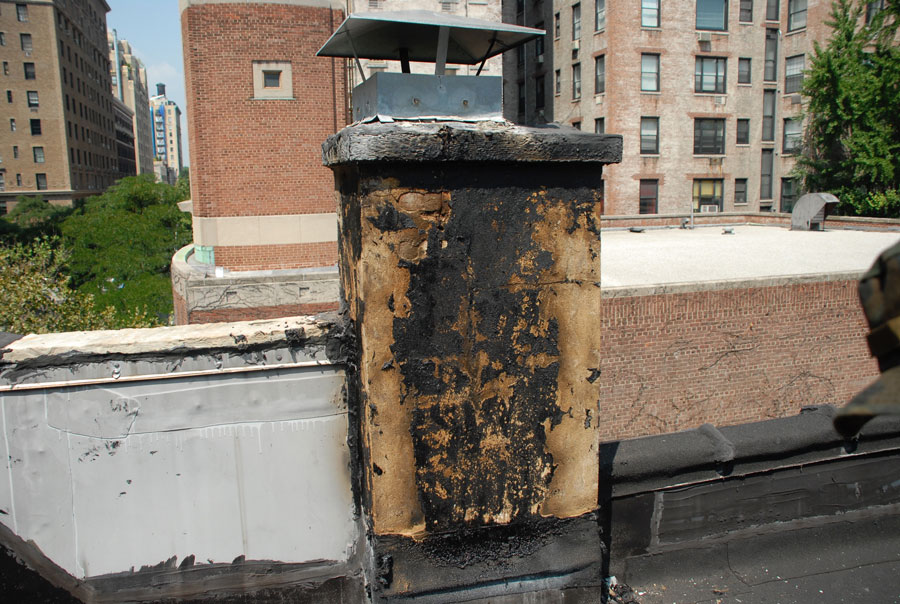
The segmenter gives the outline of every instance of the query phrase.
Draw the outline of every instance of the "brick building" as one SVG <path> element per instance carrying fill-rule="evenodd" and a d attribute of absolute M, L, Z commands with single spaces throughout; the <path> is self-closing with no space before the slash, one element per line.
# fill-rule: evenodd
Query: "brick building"
<path fill-rule="evenodd" d="M 109 58 L 112 70 L 111 79 L 113 95 L 125 104 L 134 113 L 133 130 L 136 172 L 152 174 L 154 153 L 153 146 L 153 131 L 149 106 L 149 93 L 146 68 L 141 60 L 134 55 L 132 47 L 127 40 L 118 38 L 116 30 L 107 32 L 109 51 Z"/>
<path fill-rule="evenodd" d="M 181 111 L 175 102 L 166 97 L 165 84 L 157 83 L 157 94 L 149 98 L 154 159 L 153 167 L 159 181 L 174 185 L 183 167 L 181 116 Z"/>
<path fill-rule="evenodd" d="M 333 176 L 322 164 L 320 145 L 327 137 L 345 125 L 347 116 L 347 77 L 344 60 L 317 58 L 314 54 L 343 20 L 343 4 L 319 0 L 276 0 L 236 3 L 223 0 L 185 0 L 181 1 L 190 152 L 194 245 L 172 260 L 177 323 L 271 317 L 334 308 L 337 304 L 337 232 Z"/>
<path fill-rule="evenodd" d="M 799 192 L 790 176 L 802 133 L 800 85 L 814 43 L 827 40 L 830 0 L 700 0 L 693 2 L 574 0 L 506 1 L 504 20 L 547 29 L 545 41 L 532 42 L 525 52 L 505 58 L 505 116 L 521 123 L 559 122 L 585 130 L 624 134 L 624 161 L 605 172 L 605 213 L 622 215 L 659 213 L 789 211 Z"/>
<path fill-rule="evenodd" d="M 70 204 L 75 200 L 101 192 L 119 177 L 115 122 L 106 36 L 106 14 L 110 9 L 105 0 L 86 0 L 77 3 L 58 0 L 33 0 L 18 2 L 0 2 L 0 51 L 4 122 L 0 131 L 0 213 L 10 209 L 19 195 L 40 195 L 51 203 Z"/>

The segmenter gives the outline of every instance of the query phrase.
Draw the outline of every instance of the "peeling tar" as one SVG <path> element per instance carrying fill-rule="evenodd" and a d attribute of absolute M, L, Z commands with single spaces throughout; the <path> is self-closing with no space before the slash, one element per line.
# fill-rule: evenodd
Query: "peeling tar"
<path fill-rule="evenodd" d="M 382 204 L 378 209 L 378 215 L 375 217 L 369 217 L 368 220 L 378 229 L 382 231 L 397 231 L 409 228 L 415 228 L 415 224 L 411 217 L 405 214 L 398 212 L 394 206 L 389 204 Z"/>

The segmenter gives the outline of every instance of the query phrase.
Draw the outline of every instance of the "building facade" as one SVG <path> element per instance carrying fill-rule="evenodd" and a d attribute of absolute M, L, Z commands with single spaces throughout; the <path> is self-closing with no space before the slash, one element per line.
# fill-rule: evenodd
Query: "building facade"
<path fill-rule="evenodd" d="M 181 111 L 175 102 L 166 97 L 165 84 L 157 83 L 157 94 L 149 99 L 153 141 L 154 163 L 154 169 L 160 181 L 174 184 L 183 167 L 183 159 L 181 137 Z"/>
<path fill-rule="evenodd" d="M 110 69 L 106 47 L 106 14 L 110 9 L 104 0 L 65 1 L 61 0 L 33 0 L 24 2 L 0 2 L 0 46 L 2 103 L 5 109 L 0 138 L 0 213 L 10 209 L 19 195 L 40 195 L 51 203 L 65 204 L 102 191 L 118 177 L 118 165 L 114 111 L 109 78 Z"/>
<path fill-rule="evenodd" d="M 112 70 L 110 75 L 113 96 L 126 105 L 134 114 L 133 127 L 136 173 L 154 173 L 153 129 L 149 104 L 149 93 L 146 68 L 141 60 L 134 55 L 132 48 L 127 40 L 118 38 L 116 30 L 107 31 L 107 38 L 109 49 L 109 59 Z"/>
<path fill-rule="evenodd" d="M 625 146 L 622 163 L 604 171 L 605 213 L 622 215 L 724 212 L 790 211 L 799 193 L 791 174 L 802 137 L 802 98 L 799 93 L 814 43 L 827 41 L 830 0 L 698 0 L 689 2 L 581 0 L 507 1 L 504 20 L 546 29 L 546 39 L 530 43 L 524 52 L 505 58 L 505 115 L 511 120 L 528 124 L 558 122 L 584 130 L 624 134 Z"/>
<path fill-rule="evenodd" d="M 114 98 L 113 105 L 115 116 L 115 129 L 117 160 L 117 179 L 136 175 L 136 154 L 134 132 L 134 126 L 135 114 L 131 109 L 119 100 Z"/>

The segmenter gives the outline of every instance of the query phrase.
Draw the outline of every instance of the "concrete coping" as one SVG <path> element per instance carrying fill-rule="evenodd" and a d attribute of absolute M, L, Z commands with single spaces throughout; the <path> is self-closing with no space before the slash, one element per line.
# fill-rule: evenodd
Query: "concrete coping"
<path fill-rule="evenodd" d="M 323 142 L 323 162 L 327 167 L 351 163 L 386 162 L 413 163 L 439 162 L 492 163 L 535 163 L 539 162 L 599 164 L 619 163 L 622 157 L 622 137 L 618 135 L 598 135 L 555 124 L 539 127 L 526 127 L 505 123 L 489 122 L 469 123 L 451 121 L 405 122 L 359 124 L 346 127 Z"/>
<path fill-rule="evenodd" d="M 773 469 L 773 461 L 780 467 L 803 465 L 855 454 L 870 453 L 900 448 L 900 417 L 878 417 L 864 427 L 858 439 L 846 440 L 835 431 L 831 423 L 836 409 L 828 404 L 804 409 L 796 416 L 717 428 L 710 424 L 686 431 L 605 443 L 600 446 L 601 484 L 611 484 L 612 496 L 621 496 L 676 486 L 690 482 L 718 480 L 728 476 L 744 475 Z"/>

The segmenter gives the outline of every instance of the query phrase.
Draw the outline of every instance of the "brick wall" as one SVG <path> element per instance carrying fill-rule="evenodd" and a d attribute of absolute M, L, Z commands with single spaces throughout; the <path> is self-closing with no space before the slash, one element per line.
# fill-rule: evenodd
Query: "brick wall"
<path fill-rule="evenodd" d="M 273 245 L 237 246 L 219 246 L 215 248 L 215 257 L 216 265 L 227 267 L 232 270 L 263 270 L 333 266 L 337 264 L 337 241 L 328 242 Z"/>
<path fill-rule="evenodd" d="M 834 281 L 630 297 L 611 297 L 611 292 L 605 292 L 602 309 L 603 349 L 600 408 L 603 441 L 649 435 L 693 428 L 707 422 L 720 426 L 794 415 L 804 406 L 827 403 L 842 405 L 878 374 L 877 364 L 870 356 L 865 342 L 866 322 L 858 302 L 856 281 Z"/>
<path fill-rule="evenodd" d="M 204 323 L 229 322 L 269 319 L 313 314 L 337 310 L 338 302 L 298 304 L 264 307 L 242 308 L 227 308 L 205 311 L 191 311 L 189 323 L 193 324 Z"/>

